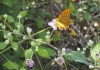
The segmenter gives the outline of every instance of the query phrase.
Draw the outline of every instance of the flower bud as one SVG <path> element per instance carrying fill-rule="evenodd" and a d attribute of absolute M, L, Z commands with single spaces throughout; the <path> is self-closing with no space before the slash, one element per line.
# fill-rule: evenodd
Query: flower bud
<path fill-rule="evenodd" d="M 23 17 L 20 15 L 18 15 L 17 18 L 20 19 Z"/>
<path fill-rule="evenodd" d="M 5 40 L 5 43 L 8 44 L 9 42 L 9 40 Z"/>

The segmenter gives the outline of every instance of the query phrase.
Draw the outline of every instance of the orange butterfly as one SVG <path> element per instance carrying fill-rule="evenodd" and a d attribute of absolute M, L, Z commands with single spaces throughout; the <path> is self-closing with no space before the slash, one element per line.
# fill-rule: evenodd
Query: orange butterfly
<path fill-rule="evenodd" d="M 68 27 L 69 29 L 70 21 L 71 23 L 70 14 L 70 9 L 67 9 L 62 12 L 61 13 L 56 20 L 56 24 L 59 29 L 62 30 L 64 29 L 65 31 Z"/>

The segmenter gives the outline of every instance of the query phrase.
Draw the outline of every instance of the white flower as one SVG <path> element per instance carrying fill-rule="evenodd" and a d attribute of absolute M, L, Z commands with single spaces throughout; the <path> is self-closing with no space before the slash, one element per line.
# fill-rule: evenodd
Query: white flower
<path fill-rule="evenodd" d="M 80 51 L 80 48 L 77 48 L 77 51 Z"/>
<path fill-rule="evenodd" d="M 26 39 L 26 36 L 24 34 L 23 39 Z"/>
<path fill-rule="evenodd" d="M 54 59 L 58 65 L 62 66 L 62 65 L 65 61 L 63 57 L 58 57 Z"/>
<path fill-rule="evenodd" d="M 62 52 L 65 52 L 67 50 L 64 48 L 62 48 Z"/>
<path fill-rule="evenodd" d="M 94 68 L 94 66 L 93 65 L 89 65 L 89 68 Z"/>
<path fill-rule="evenodd" d="M 13 30 L 13 31 L 15 34 L 19 34 L 21 33 L 17 30 Z"/>
<path fill-rule="evenodd" d="M 17 28 L 20 28 L 20 25 L 18 25 Z"/>
<path fill-rule="evenodd" d="M 83 48 L 83 51 L 86 51 L 86 48 Z"/>
<path fill-rule="evenodd" d="M 9 42 L 9 40 L 5 40 L 5 43 L 8 44 Z"/>
<path fill-rule="evenodd" d="M 50 36 L 48 35 L 45 36 L 46 39 L 50 39 Z"/>
<path fill-rule="evenodd" d="M 55 30 L 57 30 L 56 20 L 54 18 L 52 21 L 47 24 L 50 26 Z"/>
<path fill-rule="evenodd" d="M 82 51 L 83 54 L 86 54 L 84 53 L 86 52 Z"/>
<path fill-rule="evenodd" d="M 88 45 L 91 46 L 93 45 L 91 44 L 95 43 L 91 40 L 89 40 Z"/>
<path fill-rule="evenodd" d="M 18 20 L 19 19 L 23 17 L 20 15 L 17 16 Z"/>
<path fill-rule="evenodd" d="M 4 18 L 8 18 L 6 17 L 9 15 L 5 14 L 3 16 Z"/>
<path fill-rule="evenodd" d="M 9 31 L 8 36 L 11 36 L 11 33 Z"/>
<path fill-rule="evenodd" d="M 2 26 L 2 29 L 5 29 L 5 26 Z"/>
<path fill-rule="evenodd" d="M 48 36 L 50 33 L 49 31 L 46 32 Z"/>
<path fill-rule="evenodd" d="M 5 36 L 4 34 L 4 38 L 7 38 L 6 34 Z"/>
<path fill-rule="evenodd" d="M 29 33 L 29 35 L 32 31 L 32 29 L 28 27 L 27 28 L 27 33 Z"/>
<path fill-rule="evenodd" d="M 67 50 L 64 48 L 62 48 L 62 51 L 61 56 L 65 55 L 67 53 L 65 51 Z"/>
<path fill-rule="evenodd" d="M 0 26 L 4 25 L 2 24 L 4 23 L 0 23 Z"/>

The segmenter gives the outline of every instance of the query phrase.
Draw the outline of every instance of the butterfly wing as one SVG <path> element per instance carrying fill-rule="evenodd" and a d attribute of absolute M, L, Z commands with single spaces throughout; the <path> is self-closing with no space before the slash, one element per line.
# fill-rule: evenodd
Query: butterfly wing
<path fill-rule="evenodd" d="M 61 13 L 58 17 L 60 24 L 61 22 L 64 26 L 64 29 L 68 28 L 70 24 L 70 9 L 67 9 L 62 12 Z"/>

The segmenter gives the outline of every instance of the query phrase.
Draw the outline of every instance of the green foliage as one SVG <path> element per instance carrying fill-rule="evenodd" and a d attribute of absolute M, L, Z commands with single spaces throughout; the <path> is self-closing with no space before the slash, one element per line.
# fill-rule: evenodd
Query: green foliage
<path fill-rule="evenodd" d="M 85 68 L 85 64 L 88 69 L 87 65 L 91 64 L 94 66 L 94 70 L 100 67 L 100 50 L 99 29 L 100 29 L 99 25 L 95 26 L 95 22 L 99 24 L 100 15 L 98 14 L 100 6 L 99 7 L 100 1 L 88 0 L 87 1 L 79 0 L 79 2 L 77 2 L 78 0 L 74 1 L 76 0 L 1 0 L 0 3 L 0 50 L 0 54 L 2 54 L 0 57 L 0 69 L 5 70 L 5 69 L 14 70 L 27 70 L 29 65 L 26 64 L 26 59 L 31 59 L 33 60 L 35 64 L 32 68 L 34 70 L 50 70 L 54 68 L 58 68 L 55 66 L 57 66 L 54 62 L 54 59 L 60 57 L 64 57 L 64 63 L 61 64 L 66 66 L 61 66 L 62 69 L 62 67 L 66 68 L 66 70 L 74 70 L 74 68 L 76 69 L 80 67 L 80 65 L 77 66 L 78 63 L 76 62 L 84 63 L 84 66 L 81 68 L 84 68 L 84 70 L 88 70 L 86 69 Z M 71 17 L 70 17 L 75 23 L 70 25 L 68 29 L 64 30 L 56 30 L 61 32 L 61 35 L 55 35 L 55 30 L 49 27 L 47 23 L 51 20 L 55 18 L 61 13 L 58 13 L 64 9 L 67 9 L 68 7 L 71 11 Z M 77 36 L 73 37 L 71 34 L 70 29 L 72 29 L 72 28 L 77 32 Z M 92 43 L 87 43 L 88 41 L 88 39 L 92 39 L 95 43 L 95 45 L 91 44 Z M 81 46 L 81 50 L 77 51 L 74 50 L 77 48 Z M 67 48 L 70 48 L 72 45 L 71 52 L 67 51 Z M 60 60 L 55 61 L 59 66 L 59 64 Z M 86 31 L 83 30 L 84 27 L 87 27 Z M 84 37 L 88 34 L 91 37 Z M 70 62 L 70 61 L 74 61 L 72 65 Z M 86 21 L 90 22 L 87 25 Z M 28 27 L 31 29 L 27 30 L 27 28 Z M 31 31 L 29 35 L 28 31 Z M 69 66 L 65 65 L 68 63 Z M 67 13 L 65 13 L 65 18 Z M 82 41 L 86 39 L 87 41 Z M 67 20 L 68 19 L 64 20 L 67 21 Z M 32 41 L 33 43 L 33 44 L 31 43 Z M 4 53 L 5 55 L 5 56 L 3 55 Z M 42 60 L 46 59 L 45 60 L 45 61 Z M 62 22 L 61 25 L 63 24 Z M 55 23 L 54 26 L 56 25 Z M 70 53 L 65 53 L 68 52 Z M 87 51 L 88 49 L 88 53 Z"/>
<path fill-rule="evenodd" d="M 27 11 L 22 11 L 18 14 L 21 15 L 22 17 L 26 17 L 25 16 L 27 13 Z"/>
<path fill-rule="evenodd" d="M 12 7 L 12 1 L 10 0 L 2 0 L 2 2 L 6 5 L 10 7 Z"/>
<path fill-rule="evenodd" d="M 57 35 L 53 35 L 53 41 L 57 41 L 62 39 Z"/>
<path fill-rule="evenodd" d="M 56 51 L 54 49 L 48 48 L 45 47 L 45 48 L 49 54 L 49 56 L 54 57 L 57 55 Z"/>
<path fill-rule="evenodd" d="M 7 44 L 4 42 L 0 42 L 1 48 L 0 46 L 0 50 L 4 50 L 2 49 L 6 48 Z"/>
<path fill-rule="evenodd" d="M 7 15 L 9 12 L 10 7 L 9 7 L 4 4 L 1 4 L 0 2 L 0 7 L 1 11 L 0 9 L 0 15 L 2 15 L 6 13 Z"/>
<path fill-rule="evenodd" d="M 69 7 L 72 13 L 73 11 L 74 13 L 75 9 L 74 6 L 71 2 L 69 6 Z"/>
<path fill-rule="evenodd" d="M 39 48 L 38 46 L 38 50 L 37 53 L 41 56 L 45 58 L 50 58 L 49 52 L 42 46 L 40 46 Z"/>
<path fill-rule="evenodd" d="M 11 42 L 11 46 L 13 49 L 13 50 L 17 51 L 19 47 L 18 45 L 19 44 L 15 42 Z"/>
<path fill-rule="evenodd" d="M 11 34 L 8 38 L 8 33 L 10 32 L 6 31 L 3 31 L 3 35 L 7 37 L 5 38 L 10 41 L 13 41 L 13 36 Z"/>
<path fill-rule="evenodd" d="M 88 65 L 88 61 L 87 63 L 85 56 L 80 52 L 76 51 L 73 51 L 65 55 L 65 57 L 67 60 L 79 62 L 83 63 Z"/>
<path fill-rule="evenodd" d="M 100 47 L 100 42 L 94 45 L 93 46 L 91 49 L 91 56 L 94 60 L 95 61 L 99 59 Z"/>
<path fill-rule="evenodd" d="M 9 69 L 16 69 L 20 66 L 16 63 L 11 61 L 8 61 L 6 62 L 2 65 Z"/>
<path fill-rule="evenodd" d="M 25 58 L 28 59 L 32 57 L 33 53 L 33 51 L 31 47 L 29 50 L 28 48 L 25 52 Z"/>
<path fill-rule="evenodd" d="M 92 21 L 92 18 L 89 12 L 85 11 L 84 14 L 84 18 L 87 20 Z"/>
<path fill-rule="evenodd" d="M 43 21 L 45 20 L 40 17 L 38 17 L 35 21 L 36 24 L 38 28 L 43 28 L 43 24 L 46 22 Z"/>
<path fill-rule="evenodd" d="M 14 18 L 11 16 L 9 14 L 7 18 L 9 23 L 11 22 L 15 22 Z"/>

